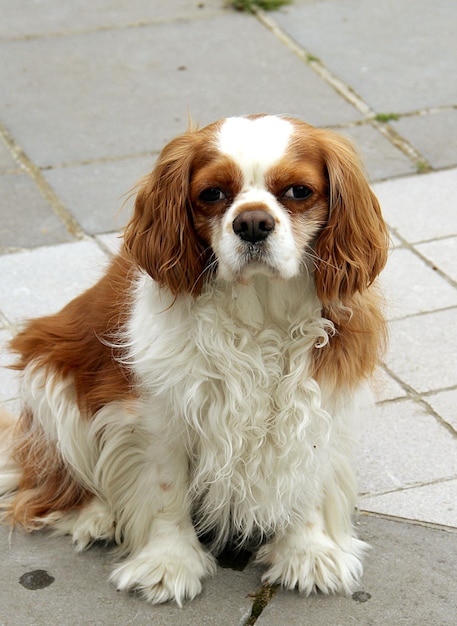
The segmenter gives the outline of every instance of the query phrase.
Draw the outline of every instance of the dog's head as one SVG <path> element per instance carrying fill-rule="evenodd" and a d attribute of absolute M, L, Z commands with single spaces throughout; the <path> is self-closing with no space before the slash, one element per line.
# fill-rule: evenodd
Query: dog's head
<path fill-rule="evenodd" d="M 134 214 L 125 231 L 125 246 L 138 265 L 175 295 L 185 292 L 198 295 L 206 281 L 216 276 L 228 281 L 245 281 L 258 272 L 286 280 L 306 271 L 314 272 L 317 293 L 324 304 L 347 300 L 351 295 L 368 287 L 384 266 L 387 253 L 387 232 L 377 200 L 370 189 L 355 151 L 347 140 L 332 132 L 315 128 L 292 118 L 260 115 L 225 119 L 199 130 L 191 130 L 170 142 L 163 150 L 153 171 L 145 180 L 137 196 Z"/>

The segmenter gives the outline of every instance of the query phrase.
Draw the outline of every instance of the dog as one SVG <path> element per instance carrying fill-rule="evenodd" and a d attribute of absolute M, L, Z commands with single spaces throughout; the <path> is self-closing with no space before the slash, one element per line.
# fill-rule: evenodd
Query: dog
<path fill-rule="evenodd" d="M 216 556 L 227 542 L 255 547 L 257 562 L 264 565 L 263 581 L 303 592 L 352 593 L 360 581 L 365 543 L 355 536 L 352 519 L 357 493 L 352 462 L 359 413 L 386 338 L 382 296 L 375 282 L 387 259 L 388 235 L 377 199 L 371 191 L 357 155 L 348 139 L 287 116 L 257 115 L 224 119 L 201 129 L 191 128 L 164 147 L 151 174 L 142 179 L 121 248 L 100 281 L 56 314 L 30 321 L 11 343 L 21 373 L 23 410 L 17 421 L 5 416 L 1 420 L 0 483 L 2 519 L 31 530 L 47 527 L 71 536 L 78 551 L 98 540 L 116 541 L 122 556 L 110 577 L 119 590 L 137 589 L 152 603 L 190 600 L 202 590 L 202 580 L 216 571 Z M 211 533 L 211 540 L 205 546 L 199 539 Z"/>

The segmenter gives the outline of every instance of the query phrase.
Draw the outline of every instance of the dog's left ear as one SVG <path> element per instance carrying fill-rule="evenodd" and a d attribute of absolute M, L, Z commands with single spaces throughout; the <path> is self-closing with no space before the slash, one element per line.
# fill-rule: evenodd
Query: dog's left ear
<path fill-rule="evenodd" d="M 202 288 L 207 257 L 207 247 L 198 237 L 194 227 L 192 209 L 189 197 L 189 184 L 198 141 L 196 132 L 190 130 L 165 146 L 151 174 L 144 178 L 136 198 L 133 217 L 127 226 L 124 235 L 125 248 L 137 264 L 162 286 L 168 288 L 174 296 L 182 293 L 199 294 Z"/>
<path fill-rule="evenodd" d="M 370 285 L 383 268 L 387 260 L 389 238 L 378 201 L 370 188 L 359 158 L 350 141 L 334 133 L 327 131 L 321 131 L 321 147 L 324 153 L 329 185 L 329 214 L 328 221 L 318 237 L 315 248 L 316 260 L 315 282 L 318 295 L 324 306 L 336 301 L 346 302 L 357 292 L 362 292 Z"/>

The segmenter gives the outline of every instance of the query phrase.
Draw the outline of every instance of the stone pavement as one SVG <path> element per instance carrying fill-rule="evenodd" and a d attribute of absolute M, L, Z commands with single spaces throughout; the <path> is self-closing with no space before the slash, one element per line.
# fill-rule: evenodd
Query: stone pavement
<path fill-rule="evenodd" d="M 128 218 L 128 207 L 119 212 L 125 194 L 142 174 L 149 170 L 164 142 L 186 129 L 188 113 L 201 125 L 227 115 L 260 112 L 293 114 L 316 125 L 329 126 L 352 138 L 360 148 L 392 233 L 393 248 L 383 280 L 389 301 L 390 349 L 381 371 L 378 404 L 364 419 L 359 464 L 362 514 L 357 519 L 360 536 L 371 543 L 360 591 L 351 598 L 315 596 L 310 598 L 278 590 L 257 619 L 258 626 L 295 625 L 455 625 L 457 606 L 457 257 L 457 46 L 457 4 L 448 0 L 299 0 L 277 12 L 254 15 L 238 13 L 224 6 L 222 0 L 72 0 L 0 0 L 0 343 L 5 344 L 25 317 L 53 312 L 95 280 L 117 242 L 116 232 Z M 107 548 L 96 546 L 83 555 L 74 552 L 68 539 L 0 531 L 0 626 L 24 626 L 141 624 L 244 625 L 261 590 L 259 567 L 229 558 L 214 579 L 206 581 L 203 594 L 181 610 L 172 604 L 151 607 L 133 594 L 118 593 L 107 581 L 111 559 Z M 16 378 L 8 369 L 0 372 L 0 401 L 16 412 Z M 0 365 L 10 361 L 2 348 Z"/>

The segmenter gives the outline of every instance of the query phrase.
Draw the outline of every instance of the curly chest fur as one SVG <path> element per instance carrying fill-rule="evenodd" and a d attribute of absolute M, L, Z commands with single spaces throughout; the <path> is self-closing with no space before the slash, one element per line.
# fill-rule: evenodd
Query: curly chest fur
<path fill-rule="evenodd" d="M 221 542 L 232 532 L 249 536 L 259 529 L 264 533 L 288 522 L 308 492 L 313 492 L 317 465 L 321 463 L 324 446 L 329 434 L 330 417 L 322 407 L 320 389 L 309 373 L 314 345 L 326 344 L 331 328 L 328 321 L 321 318 L 319 307 L 312 293 L 303 299 L 304 283 L 290 285 L 288 291 L 277 292 L 279 285 L 264 282 L 255 285 L 213 289 L 194 301 L 176 303 L 166 316 L 167 328 L 163 327 L 159 312 L 155 320 L 143 319 L 141 302 L 152 285 L 143 284 L 135 311 L 136 321 L 149 336 L 141 351 L 133 348 L 131 357 L 144 388 L 151 397 L 151 404 L 159 403 L 169 415 L 172 435 L 178 437 L 188 452 L 190 468 L 190 494 L 198 510 L 201 530 L 218 527 Z"/>

